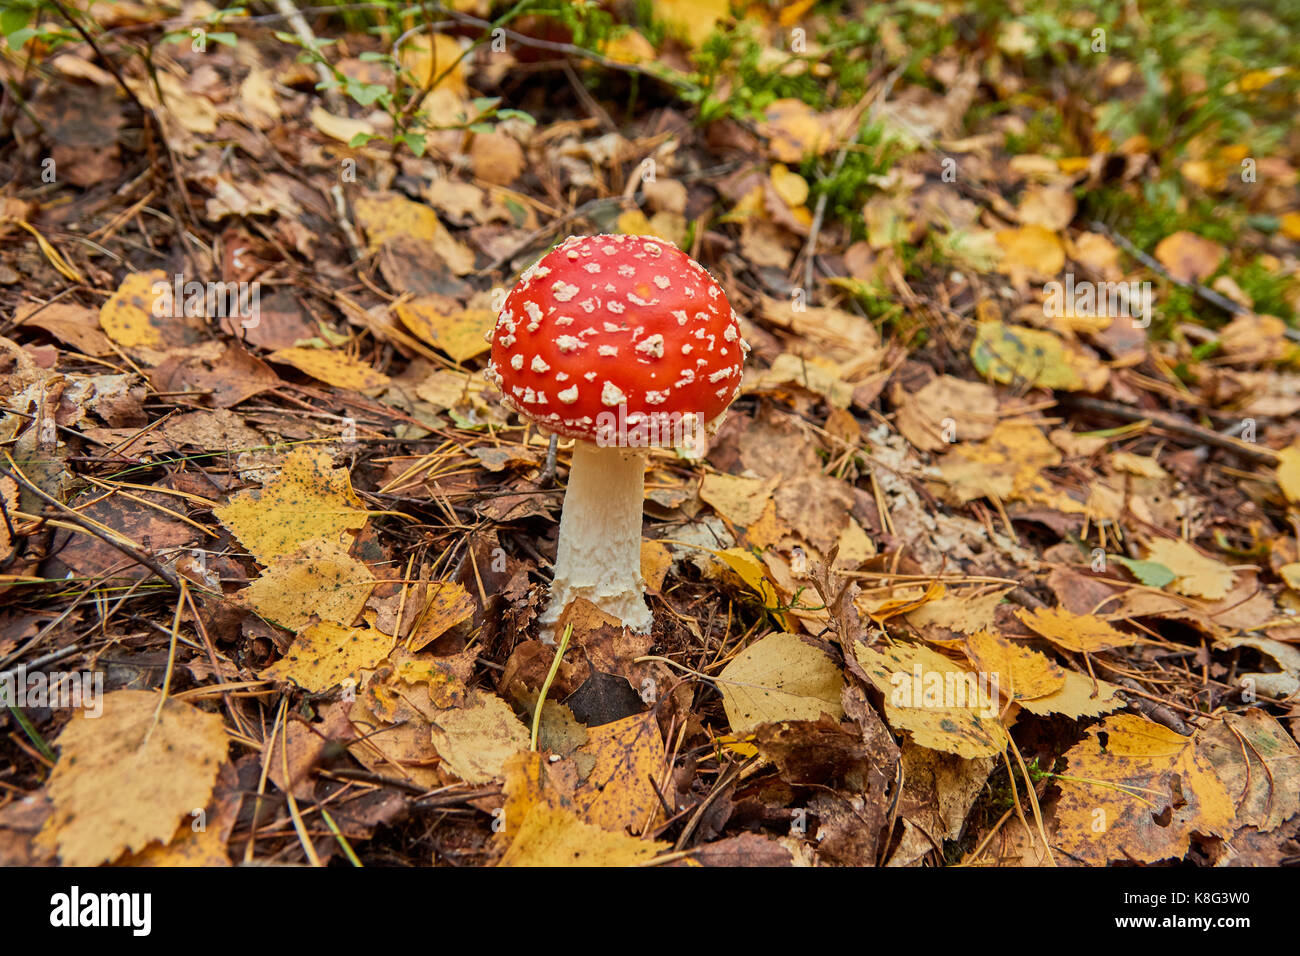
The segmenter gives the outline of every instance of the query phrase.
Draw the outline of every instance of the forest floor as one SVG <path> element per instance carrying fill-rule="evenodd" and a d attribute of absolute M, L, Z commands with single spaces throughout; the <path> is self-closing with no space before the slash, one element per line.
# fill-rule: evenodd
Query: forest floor
<path fill-rule="evenodd" d="M 280 3 L 227 12 L 198 3 L 24 1 L 0 14 L 0 371 L 0 864 L 661 865 L 1276 865 L 1300 862 L 1300 280 L 1300 26 L 1250 9 L 1186 12 L 1178 2 L 1014 4 L 640 2 L 325 6 L 289 18 Z M 566 235 L 623 232 L 666 238 L 700 261 L 723 286 L 751 347 L 741 393 L 703 459 L 657 448 L 647 470 L 642 568 L 655 625 L 644 637 L 579 603 L 562 660 L 539 636 L 571 451 L 508 410 L 482 374 L 501 299 L 524 270 Z"/>

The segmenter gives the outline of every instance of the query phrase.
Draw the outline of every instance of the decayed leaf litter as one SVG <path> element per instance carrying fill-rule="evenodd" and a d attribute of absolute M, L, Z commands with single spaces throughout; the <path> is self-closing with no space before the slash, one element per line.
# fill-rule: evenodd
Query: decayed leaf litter
<path fill-rule="evenodd" d="M 481 136 L 467 154 L 451 135 L 394 169 L 374 150 L 355 153 L 377 173 L 349 197 L 366 279 L 357 287 L 342 234 L 303 228 L 304 214 L 332 224 L 337 214 L 288 175 L 262 171 L 255 150 L 225 171 L 204 158 L 223 91 L 167 72 L 158 114 L 189 179 L 209 191 L 203 221 L 248 261 L 320 280 L 282 300 L 268 328 L 205 334 L 218 321 L 151 308 L 156 269 L 116 277 L 75 247 L 64 250 L 106 296 L 101 308 L 25 316 L 6 341 L 5 436 L 12 439 L 5 533 L 29 544 L 5 587 L 42 575 L 140 583 L 141 567 L 75 521 L 42 528 L 33 485 L 185 579 L 181 593 L 140 585 L 144 613 L 72 610 L 129 655 L 108 661 L 107 720 L 46 718 L 57 763 L 21 746 L 30 798 L 0 807 L 5 853 L 68 863 L 226 861 L 238 855 L 320 861 L 393 842 L 429 806 L 461 809 L 423 849 L 437 860 L 507 863 L 794 862 L 918 864 L 947 840 L 985 865 L 995 838 L 1029 848 L 1036 863 L 1250 859 L 1259 834 L 1294 835 L 1295 719 L 1281 702 L 1300 686 L 1295 640 L 1300 450 L 1286 396 L 1296 353 L 1267 315 L 1224 344 L 1229 362 L 1199 403 L 1228 410 L 1245 395 L 1274 395 L 1257 415 L 1272 462 L 1227 488 L 1187 437 L 1142 427 L 1101 432 L 1051 414 L 1052 391 L 1096 394 L 1120 403 L 1169 398 L 1170 345 L 1072 312 L 1046 322 L 1033 290 L 1074 264 L 1119 278 L 1119 250 L 1104 236 L 1076 228 L 1071 193 L 1084 168 L 1048 156 L 1013 156 L 1002 176 L 983 145 L 969 147 L 1014 204 L 986 198 L 980 226 L 958 206 L 919 199 L 937 157 L 921 149 L 900 163 L 865 210 L 866 241 L 824 224 L 821 242 L 852 272 L 826 284 L 821 304 L 793 309 L 781 280 L 810 234 L 809 183 L 792 168 L 808 154 L 834 156 L 854 117 L 781 98 L 752 130 L 723 128 L 763 151 L 711 192 L 726 214 L 696 245 L 745 312 L 754 352 L 742 398 L 702 464 L 656 453 L 647 479 L 645 565 L 658 622 L 651 640 L 624 634 L 592 607 L 573 609 L 574 638 L 541 708 L 535 752 L 529 730 L 554 653 L 526 636 L 539 605 L 559 494 L 543 475 L 546 439 L 515 424 L 477 374 L 495 314 L 477 268 L 499 261 L 492 281 L 508 283 L 546 244 L 518 245 L 555 212 L 525 171 L 550 151 L 570 181 L 601 194 L 655 136 L 601 141 L 576 127 L 559 143 L 518 128 Z M 645 204 L 589 226 L 684 240 L 693 162 L 708 154 L 694 131 L 678 128 Z M 369 121 L 284 98 L 285 69 L 268 60 L 228 93 L 256 129 L 284 117 L 345 144 Z M 942 231 L 979 281 L 919 290 L 897 267 L 897 244 Z M 885 335 L 840 294 L 867 286 L 899 298 L 948 344 L 944 352 Z M 951 686 L 992 670 L 1000 679 L 988 706 L 902 705 L 892 693 L 916 670 Z M 1153 252 L 1172 278 L 1195 283 L 1212 277 L 1229 251 L 1189 232 L 1172 233 Z M 7 662 L 26 651 L 45 619 L 25 596 L 5 613 L 0 650 Z M 961 120 L 905 95 L 886 115 L 922 138 Z M 290 145 L 312 177 L 333 178 L 323 138 Z M 105 802 L 98 781 L 125 772 L 133 796 Z M 208 804 L 220 826 L 196 832 L 184 816 Z M 24 269 L 71 269 L 48 250 Z M 1017 793 L 989 775 L 1003 762 Z M 109 822 L 85 833 L 85 813 Z"/>

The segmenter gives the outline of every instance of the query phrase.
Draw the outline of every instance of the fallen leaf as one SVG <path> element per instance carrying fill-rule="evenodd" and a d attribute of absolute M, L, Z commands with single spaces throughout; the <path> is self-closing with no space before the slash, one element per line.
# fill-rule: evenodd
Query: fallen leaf
<path fill-rule="evenodd" d="M 1015 615 L 1029 628 L 1063 649 L 1079 653 L 1092 653 L 1116 647 L 1130 646 L 1141 641 L 1140 637 L 1119 631 L 1106 622 L 1092 614 L 1080 615 L 1057 606 L 1057 608 L 1019 609 Z"/>
<path fill-rule="evenodd" d="M 606 867 L 633 866 L 647 862 L 670 845 L 663 843 L 645 840 L 605 830 L 582 821 L 570 811 L 540 804 L 528 811 L 513 841 L 501 859 L 499 866 L 562 867 Z"/>
<path fill-rule="evenodd" d="M 1120 687 L 1068 669 L 1064 674 L 1065 682 L 1061 689 L 1047 696 L 1019 701 L 1021 709 L 1037 715 L 1058 714 L 1076 720 L 1082 717 L 1093 717 L 1127 707 L 1125 699 L 1117 695 Z"/>
<path fill-rule="evenodd" d="M 293 347 L 275 351 L 268 356 L 269 360 L 291 365 L 306 374 L 335 387 L 373 393 L 388 386 L 389 377 L 339 350 Z"/>
<path fill-rule="evenodd" d="M 590 771 L 573 795 L 573 808 L 582 820 L 607 830 L 639 832 L 649 824 L 661 808 L 654 783 L 662 777 L 666 758 L 657 719 L 652 711 L 587 729 L 588 741 L 576 751 L 595 760 Z"/>
<path fill-rule="evenodd" d="M 432 742 L 448 769 L 467 783 L 480 785 L 504 777 L 506 761 L 515 754 L 529 747 L 529 729 L 517 718 L 507 703 L 495 695 L 481 691 L 472 691 L 468 701 L 461 706 L 438 712 L 432 722 Z"/>
<path fill-rule="evenodd" d="M 779 480 L 742 477 L 725 474 L 708 474 L 702 480 L 699 496 L 719 514 L 737 526 L 748 527 L 760 518 Z"/>
<path fill-rule="evenodd" d="M 985 674 L 996 675 L 999 692 L 1009 699 L 1018 701 L 1049 696 L 1063 689 L 1065 685 L 1065 671 L 1045 655 L 1013 643 L 1001 635 L 983 629 L 966 638 L 966 654 L 977 669 Z"/>
<path fill-rule="evenodd" d="M 1049 331 L 1006 325 L 997 321 L 979 322 L 970 352 L 977 372 L 1000 383 L 1073 391 L 1097 392 L 1105 385 L 1109 377 L 1108 369 L 1076 344 L 1067 342 Z"/>
<path fill-rule="evenodd" d="M 1146 863 L 1183 858 L 1189 849 L 1192 832 L 1229 838 L 1234 815 L 1232 801 L 1208 760 L 1197 752 L 1197 739 L 1181 735 L 1136 715 L 1115 715 L 1088 729 L 1086 738 L 1066 753 L 1067 772 L 1056 780 L 1062 794 L 1057 808 L 1059 846 L 1087 864 L 1104 865 L 1113 860 Z"/>
<path fill-rule="evenodd" d="M 269 680 L 287 680 L 312 693 L 322 693 L 351 679 L 357 682 L 363 669 L 372 669 L 390 653 L 395 639 L 373 628 L 344 626 L 328 622 L 309 625 L 297 636 L 283 658 L 261 671 L 259 677 Z"/>
<path fill-rule="evenodd" d="M 1055 233 L 1038 225 L 1027 225 L 1017 229 L 1002 230 L 996 233 L 996 240 L 1004 253 L 998 269 L 1011 276 L 1013 282 L 1032 280 L 1046 281 L 1060 273 L 1065 266 L 1065 249 Z"/>
<path fill-rule="evenodd" d="M 1225 249 L 1217 243 L 1187 231 L 1179 231 L 1161 240 L 1157 245 L 1154 252 L 1155 258 L 1166 267 L 1174 278 L 1188 282 L 1199 282 L 1215 272 L 1226 255 Z"/>
<path fill-rule="evenodd" d="M 1241 713 L 1226 713 L 1205 732 L 1199 750 L 1209 761 L 1225 787 L 1235 809 L 1235 827 L 1254 826 L 1262 832 L 1272 831 L 1300 812 L 1300 746 L 1272 716 L 1257 708 L 1251 708 Z"/>
<path fill-rule="evenodd" d="M 491 347 L 485 337 L 494 327 L 497 318 L 492 312 L 484 309 L 466 309 L 447 312 L 431 299 L 418 298 L 397 304 L 395 311 L 402 322 L 418 337 L 443 351 L 459 364 L 487 351 Z"/>
<path fill-rule="evenodd" d="M 334 468 L 329 452 L 317 446 L 299 446 L 285 459 L 279 475 L 260 491 L 245 491 L 234 496 L 228 504 L 213 509 L 218 519 L 229 528 L 249 552 L 263 565 L 269 565 L 274 558 L 289 554 L 313 539 L 337 541 L 348 531 L 357 531 L 365 525 L 368 516 L 353 490 L 347 468 Z"/>
<path fill-rule="evenodd" d="M 337 540 L 315 539 L 304 543 L 297 551 L 274 558 L 263 573 L 237 596 L 239 601 L 266 619 L 297 632 L 314 620 L 347 626 L 354 623 L 376 582 L 368 567 L 349 555 Z"/>
<path fill-rule="evenodd" d="M 885 696 L 885 718 L 892 728 L 909 733 L 913 742 L 923 747 L 968 758 L 991 756 L 1003 752 L 1008 740 L 1006 729 L 998 717 L 1000 703 L 996 685 L 972 671 L 923 646 L 901 644 L 873 649 L 859 643 L 854 648 L 858 661 L 875 687 Z"/>
<path fill-rule="evenodd" d="M 103 697 L 103 714 L 95 720 L 78 711 L 57 739 L 61 753 L 46 787 L 54 806 L 41 837 L 54 843 L 65 866 L 94 866 L 117 859 L 124 851 L 139 852 L 155 841 L 167 843 L 194 807 L 206 807 L 229 746 L 222 716 L 173 699 L 162 703 L 156 691 L 118 690 Z"/>
<path fill-rule="evenodd" d="M 1224 597 L 1232 586 L 1235 575 L 1231 568 L 1202 554 L 1189 543 L 1181 539 L 1158 538 L 1148 542 L 1148 559 L 1166 567 L 1176 576 L 1171 588 L 1177 593 L 1215 600 Z"/>
<path fill-rule="evenodd" d="M 373 136 L 377 133 L 374 126 L 369 120 L 344 117 L 331 113 L 319 105 L 314 105 L 310 114 L 310 120 L 316 128 L 327 136 L 346 144 L 351 144 L 354 138 L 360 135 Z"/>
<path fill-rule="evenodd" d="M 784 720 L 817 720 L 823 713 L 837 718 L 844 714 L 840 698 L 843 681 L 840 671 L 824 652 L 796 635 L 788 633 L 773 633 L 751 645 L 733 658 L 718 676 L 718 685 L 731 729 L 735 733 L 745 733 L 760 724 Z"/>

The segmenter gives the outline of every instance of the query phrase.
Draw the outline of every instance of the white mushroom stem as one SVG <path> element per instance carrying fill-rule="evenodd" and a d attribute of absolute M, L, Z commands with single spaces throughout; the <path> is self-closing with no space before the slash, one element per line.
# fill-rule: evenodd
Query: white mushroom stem
<path fill-rule="evenodd" d="M 575 443 L 563 507 L 550 604 L 541 618 L 543 641 L 554 642 L 554 627 L 565 607 L 576 598 L 584 598 L 637 632 L 649 632 L 653 618 L 644 598 L 644 584 L 641 575 L 641 539 L 646 457 L 644 450 L 600 446 L 581 439 Z"/>

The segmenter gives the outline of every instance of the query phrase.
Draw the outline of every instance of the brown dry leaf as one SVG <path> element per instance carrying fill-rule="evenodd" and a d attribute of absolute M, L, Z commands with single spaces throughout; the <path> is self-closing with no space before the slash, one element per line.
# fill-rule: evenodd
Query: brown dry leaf
<path fill-rule="evenodd" d="M 181 80 L 168 71 L 159 69 L 150 71 L 150 77 L 139 79 L 129 78 L 125 80 L 141 103 L 163 119 L 165 124 L 174 122 L 187 132 L 199 134 L 211 134 L 217 129 L 218 112 L 213 103 L 202 95 L 188 92 Z M 159 89 L 162 95 L 162 103 L 158 98 Z"/>
<path fill-rule="evenodd" d="M 1071 241 L 1068 248 L 1071 259 L 1098 275 L 1102 279 L 1110 281 L 1118 280 L 1122 274 L 1120 266 L 1120 251 L 1116 245 L 1100 233 L 1086 232 Z"/>
<path fill-rule="evenodd" d="M 1177 578 L 1168 586 L 1177 593 L 1214 600 L 1222 599 L 1233 585 L 1235 575 L 1231 568 L 1202 554 L 1185 540 L 1160 538 L 1149 541 L 1147 560 L 1158 563 L 1169 569 Z"/>
<path fill-rule="evenodd" d="M 306 374 L 335 387 L 373 394 L 389 385 L 389 377 L 352 357 L 337 350 L 295 347 L 275 351 L 268 356 L 269 360 L 291 365 Z"/>
<path fill-rule="evenodd" d="M 741 225 L 740 248 L 745 260 L 755 266 L 783 270 L 788 269 L 793 259 L 794 251 L 787 233 L 771 222 L 751 220 L 744 221 Z"/>
<path fill-rule="evenodd" d="M 111 353 L 113 349 L 109 340 L 99 329 L 99 313 L 90 308 L 59 302 L 52 302 L 45 305 L 33 303 L 24 303 L 15 310 L 13 318 L 16 326 L 27 326 L 42 329 L 60 341 L 70 345 L 90 356 L 103 356 Z"/>
<path fill-rule="evenodd" d="M 1236 810 L 1235 826 L 1255 826 L 1262 832 L 1272 831 L 1300 812 L 1300 746 L 1272 716 L 1256 707 L 1237 714 L 1227 713 L 1204 733 L 1199 750 L 1209 761 L 1224 784 Z"/>
<path fill-rule="evenodd" d="M 159 430 L 176 446 L 189 445 L 208 451 L 232 451 L 245 450 L 265 446 L 266 440 L 260 433 L 247 425 L 241 417 L 227 409 L 219 409 L 212 411 L 203 410 L 184 414 L 166 420 Z"/>
<path fill-rule="evenodd" d="M 1056 645 L 1068 651 L 1083 653 L 1093 653 L 1115 647 L 1131 646 L 1141 641 L 1141 637 L 1119 631 L 1106 622 L 1091 614 L 1076 614 L 1061 607 L 1054 608 L 1021 609 L 1016 612 L 1017 617 L 1029 628 Z"/>
<path fill-rule="evenodd" d="M 1104 865 L 1113 860 L 1149 863 L 1169 859 L 1182 859 L 1189 849 L 1191 832 L 1229 838 L 1234 814 L 1232 800 L 1207 759 L 1198 753 L 1198 742 L 1136 715 L 1115 715 L 1088 729 L 1088 736 L 1066 754 L 1067 772 L 1056 779 L 1062 795 L 1057 808 L 1059 846 L 1089 865 Z"/>
<path fill-rule="evenodd" d="M 294 552 L 274 558 L 260 577 L 238 594 L 239 601 L 266 619 L 297 632 L 314 620 L 348 626 L 355 622 L 376 582 L 369 568 L 349 555 L 337 540 L 316 539 L 307 542 Z"/>
<path fill-rule="evenodd" d="M 1127 704 L 1124 698 L 1117 696 L 1120 688 L 1107 682 L 1093 679 L 1084 674 L 1073 671 L 1064 671 L 1064 686 L 1054 693 L 1040 698 L 1018 701 L 1022 709 L 1037 715 L 1058 714 L 1074 719 L 1097 716 L 1124 708 Z"/>
<path fill-rule="evenodd" d="M 447 312 L 432 297 L 423 297 L 396 304 L 395 310 L 402 323 L 418 337 L 446 353 L 457 363 L 462 363 L 486 351 L 491 347 L 484 337 L 494 326 L 497 317 L 487 309 L 466 309 Z"/>
<path fill-rule="evenodd" d="M 669 844 L 645 840 L 605 830 L 582 821 L 570 811 L 539 803 L 530 809 L 521 823 L 513 841 L 500 861 L 499 866 L 574 867 L 605 867 L 634 866 L 647 862 L 661 851 L 669 848 Z"/>
<path fill-rule="evenodd" d="M 852 400 L 853 388 L 840 378 L 840 370 L 837 363 L 815 357 L 804 357 L 786 352 L 777 356 L 770 368 L 756 376 L 750 373 L 742 387 L 746 391 L 780 388 L 784 386 L 794 385 L 823 396 L 832 407 L 847 408 Z"/>
<path fill-rule="evenodd" d="M 1072 192 L 1069 188 L 1059 185 L 1030 184 L 1026 188 L 1019 202 L 1018 211 L 1021 223 L 1025 226 L 1037 226 L 1057 234 L 1064 230 L 1074 218 L 1077 204 Z"/>
<path fill-rule="evenodd" d="M 394 776 L 429 789 L 447 783 L 446 777 L 439 769 L 442 762 L 432 742 L 430 718 L 442 708 L 456 706 L 464 701 L 468 692 L 464 684 L 472 669 L 472 661 L 465 657 L 414 660 L 398 647 L 366 677 L 348 714 L 358 733 L 368 736 L 349 747 L 349 752 L 367 768 L 384 776 Z M 409 683 L 398 676 L 398 670 L 413 678 Z"/>
<path fill-rule="evenodd" d="M 718 685 L 731 729 L 735 733 L 745 733 L 760 724 L 784 720 L 817 720 L 823 713 L 838 718 L 844 713 L 841 698 L 843 679 L 839 669 L 824 651 L 794 634 L 773 633 L 754 643 L 734 657 L 718 676 Z"/>
<path fill-rule="evenodd" d="M 998 270 L 1012 277 L 1013 283 L 1020 284 L 1027 280 L 1047 281 L 1060 273 L 1065 264 L 1065 250 L 1057 235 L 1039 225 L 1027 225 L 1017 229 L 1000 230 L 995 235 L 1003 254 Z"/>
<path fill-rule="evenodd" d="M 429 703 L 435 708 L 448 708 L 463 705 L 468 693 L 467 683 L 471 678 L 478 655 L 477 651 L 471 648 L 454 655 L 439 657 L 413 654 L 398 646 L 387 658 L 393 669 L 393 679 L 414 687 L 421 684 Z M 372 689 L 376 702 L 384 699 L 385 688 L 377 686 Z M 395 716 L 394 712 L 380 706 L 381 715 Z"/>
<path fill-rule="evenodd" d="M 573 808 L 584 821 L 609 830 L 638 832 L 646 827 L 661 808 L 653 782 L 662 778 L 665 762 L 665 753 L 658 723 L 652 711 L 587 729 L 588 741 L 577 752 L 595 759 L 589 773 L 573 794 Z"/>
<path fill-rule="evenodd" d="M 873 649 L 856 643 L 854 649 L 859 662 L 873 684 L 885 697 L 885 718 L 892 728 L 909 733 L 913 742 L 923 747 L 968 758 L 985 757 L 1001 753 L 1008 743 L 1006 728 L 998 717 L 1000 703 L 996 687 L 987 682 L 983 684 L 974 672 L 923 646 L 901 644 Z"/>
<path fill-rule="evenodd" d="M 247 491 L 235 495 L 228 504 L 213 509 L 216 516 L 260 563 L 267 566 L 276 558 L 291 553 L 313 539 L 339 541 L 345 532 L 361 530 L 368 517 L 351 485 L 347 468 L 334 468 L 329 452 L 317 446 L 299 446 L 285 460 L 279 474 L 259 492 Z"/>
<path fill-rule="evenodd" d="M 1157 244 L 1154 253 L 1156 259 L 1169 270 L 1170 274 L 1177 279 L 1189 282 L 1199 282 L 1214 273 L 1226 255 L 1226 250 L 1218 243 L 1186 231 L 1180 231 L 1166 237 Z"/>
<path fill-rule="evenodd" d="M 103 698 L 103 714 L 96 720 L 77 712 L 57 740 L 61 753 L 46 787 L 55 807 L 38 839 L 55 844 L 64 866 L 94 866 L 114 860 L 126 851 L 138 852 L 154 841 L 168 842 L 195 807 L 206 807 L 229 746 L 222 717 L 175 700 L 167 700 L 159 712 L 160 695 L 152 691 L 118 690 Z"/>
<path fill-rule="evenodd" d="M 935 378 L 915 393 L 896 385 L 893 394 L 897 407 L 896 428 L 916 448 L 929 451 L 942 450 L 951 442 L 976 440 L 988 437 L 993 432 L 997 419 L 998 402 L 994 390 L 985 383 L 967 381 L 946 374 Z"/>
<path fill-rule="evenodd" d="M 477 609 L 477 604 L 463 586 L 453 581 L 431 582 L 432 591 L 411 632 L 408 647 L 413 652 L 418 652 L 452 628 L 470 619 Z"/>
<path fill-rule="evenodd" d="M 259 677 L 271 680 L 289 680 L 311 693 L 321 693 L 350 679 L 359 680 L 363 669 L 374 669 L 379 662 L 385 659 L 393 648 L 394 638 L 370 627 L 350 627 L 322 621 L 308 627 L 299 634 L 283 658 L 261 671 Z"/>
<path fill-rule="evenodd" d="M 740 527 L 748 527 L 760 518 L 779 481 L 775 478 L 767 479 L 740 477 L 727 474 L 709 474 L 704 477 L 699 491 L 700 497 L 720 515 Z"/>
<path fill-rule="evenodd" d="M 496 695 L 481 691 L 472 691 L 464 705 L 438 712 L 432 719 L 432 742 L 447 768 L 467 783 L 482 784 L 503 778 L 507 760 L 529 746 L 529 730 L 516 716 L 508 704 Z"/>
<path fill-rule="evenodd" d="M 980 631 L 968 636 L 966 643 L 966 654 L 977 669 L 986 674 L 997 675 L 999 692 L 1009 699 L 1018 701 L 1049 696 L 1063 689 L 1065 685 L 1065 672 L 1061 667 L 1043 654 L 1015 644 L 1003 636 L 989 631 Z"/>
<path fill-rule="evenodd" d="M 520 177 L 527 166 L 527 161 L 521 146 L 513 137 L 501 132 L 476 133 L 470 148 L 470 161 L 476 177 L 493 185 L 508 186 Z"/>
<path fill-rule="evenodd" d="M 240 85 L 238 97 L 239 103 L 256 121 L 256 125 L 262 129 L 269 129 L 282 116 L 275 92 L 270 71 L 260 67 L 254 67 Z"/>

